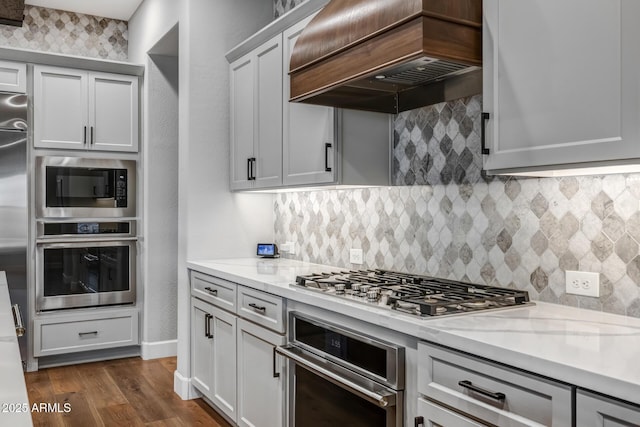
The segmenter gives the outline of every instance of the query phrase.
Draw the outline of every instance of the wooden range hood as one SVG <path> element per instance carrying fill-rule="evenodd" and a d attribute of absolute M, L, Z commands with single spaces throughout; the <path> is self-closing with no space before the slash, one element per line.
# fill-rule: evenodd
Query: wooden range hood
<path fill-rule="evenodd" d="M 331 0 L 308 25 L 300 35 L 293 50 L 290 63 L 290 101 L 396 114 L 403 111 L 482 92 L 482 12 L 482 0 Z"/>

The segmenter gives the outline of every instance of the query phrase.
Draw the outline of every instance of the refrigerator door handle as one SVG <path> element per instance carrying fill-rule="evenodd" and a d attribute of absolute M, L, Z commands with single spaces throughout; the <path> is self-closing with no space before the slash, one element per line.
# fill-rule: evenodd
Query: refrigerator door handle
<path fill-rule="evenodd" d="M 13 315 L 16 332 L 17 337 L 21 337 L 25 334 L 26 330 L 24 326 L 24 324 L 21 312 L 18 304 L 14 304 L 12 307 L 12 313 Z"/>

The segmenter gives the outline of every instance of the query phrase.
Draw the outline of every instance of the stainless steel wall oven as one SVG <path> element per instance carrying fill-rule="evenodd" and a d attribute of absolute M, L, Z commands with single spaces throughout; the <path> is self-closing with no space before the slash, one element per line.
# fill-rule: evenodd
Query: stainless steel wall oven
<path fill-rule="evenodd" d="M 36 310 L 40 311 L 136 303 L 136 263 L 137 241 L 135 234 L 135 221 L 130 221 L 96 222 L 79 221 L 71 222 L 37 222 L 38 236 L 36 247 Z"/>
<path fill-rule="evenodd" d="M 289 360 L 289 427 L 316 427 L 330 425 L 356 427 L 398 427 L 403 425 L 403 402 L 405 349 L 363 334 L 293 311 L 289 317 L 290 340 L 287 346 L 276 348 L 276 352 Z"/>
<path fill-rule="evenodd" d="M 47 156 L 36 158 L 36 217 L 41 218 L 119 218 L 136 216 L 136 162 L 132 160 L 106 159 L 90 159 L 74 157 L 61 157 Z"/>

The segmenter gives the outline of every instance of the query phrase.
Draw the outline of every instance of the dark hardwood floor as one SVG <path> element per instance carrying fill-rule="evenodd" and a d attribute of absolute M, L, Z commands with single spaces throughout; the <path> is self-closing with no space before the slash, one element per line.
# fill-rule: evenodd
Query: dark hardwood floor
<path fill-rule="evenodd" d="M 176 367 L 176 358 L 169 358 L 145 361 L 139 358 L 131 358 L 111 361 L 47 369 L 25 374 L 30 403 L 58 403 L 61 409 L 65 403 L 71 404 L 71 411 L 67 413 L 32 413 L 34 426 L 56 427 L 61 426 L 154 426 L 196 426 L 229 427 L 231 426 L 201 399 L 186 401 L 181 400 L 173 391 L 173 373 Z"/>

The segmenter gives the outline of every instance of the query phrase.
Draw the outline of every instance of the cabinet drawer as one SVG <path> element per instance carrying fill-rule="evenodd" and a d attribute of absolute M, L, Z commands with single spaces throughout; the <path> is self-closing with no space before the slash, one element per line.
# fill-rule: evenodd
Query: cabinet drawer
<path fill-rule="evenodd" d="M 460 353 L 455 351 L 421 342 L 418 346 L 419 359 L 418 370 L 418 390 L 420 394 L 470 415 L 476 419 L 483 420 L 491 424 L 509 427 L 539 425 L 563 427 L 572 424 L 572 387 Z"/>
<path fill-rule="evenodd" d="M 239 291 L 240 304 L 239 304 L 238 315 L 274 331 L 281 333 L 285 333 L 284 316 L 285 305 L 282 298 L 269 294 L 240 286 Z"/>
<path fill-rule="evenodd" d="M 415 421 L 415 427 L 455 426 L 460 427 L 483 427 L 484 425 L 476 422 L 450 410 L 425 399 L 419 397 L 418 401 L 417 410 L 418 417 Z"/>
<path fill-rule="evenodd" d="M 220 308 L 234 312 L 236 311 L 237 297 L 237 291 L 238 285 L 232 282 L 226 280 L 203 274 L 198 272 L 192 271 L 191 276 L 192 295 L 210 303 Z"/>
<path fill-rule="evenodd" d="M 102 349 L 139 344 L 138 337 L 138 313 L 129 313 L 118 316 L 114 315 L 107 318 L 93 318 L 89 320 L 57 320 L 51 319 L 35 321 L 35 348 L 34 353 L 35 357 Z"/>

